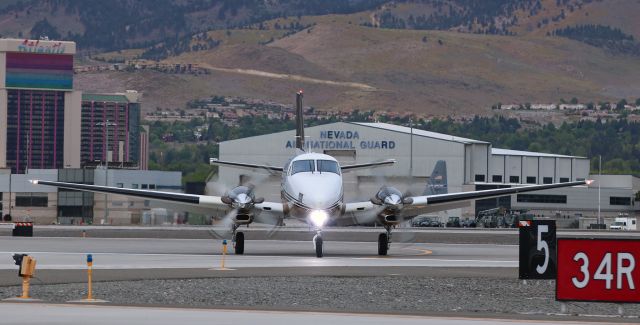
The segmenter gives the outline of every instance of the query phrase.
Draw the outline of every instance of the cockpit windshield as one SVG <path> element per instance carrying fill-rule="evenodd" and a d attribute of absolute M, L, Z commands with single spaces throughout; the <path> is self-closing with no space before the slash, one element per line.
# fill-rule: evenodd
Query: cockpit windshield
<path fill-rule="evenodd" d="M 315 170 L 315 165 L 313 160 L 297 160 L 299 161 L 294 161 L 292 164 L 291 175 L 302 172 L 314 172 Z"/>
<path fill-rule="evenodd" d="M 339 175 L 340 171 L 338 165 L 336 161 L 326 160 L 317 160 L 317 167 L 319 172 L 329 172 L 334 173 Z"/>

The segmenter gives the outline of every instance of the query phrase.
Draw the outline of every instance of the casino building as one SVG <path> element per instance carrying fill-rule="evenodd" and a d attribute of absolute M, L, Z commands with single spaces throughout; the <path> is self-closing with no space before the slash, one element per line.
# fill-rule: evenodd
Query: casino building
<path fill-rule="evenodd" d="M 21 173 L 30 168 L 49 168 L 80 167 L 80 158 L 77 154 L 80 137 L 80 92 L 73 90 L 73 56 L 76 50 L 75 42 L 4 39 L 0 39 L 0 166 L 5 166 L 11 169 L 12 173 Z"/>
<path fill-rule="evenodd" d="M 449 192 L 490 189 L 531 184 L 543 184 L 574 181 L 595 178 L 589 176 L 590 159 L 582 157 L 494 148 L 489 142 L 459 137 L 384 123 L 360 123 L 338 122 L 305 129 L 307 150 L 329 154 L 335 157 L 343 164 L 362 163 L 394 158 L 398 161 L 392 166 L 351 172 L 343 174 L 345 200 L 368 200 L 384 184 L 418 195 L 422 194 L 429 176 L 438 160 L 446 160 Z M 594 217 L 597 212 L 597 187 L 576 187 L 513 195 L 495 199 L 480 200 L 460 208 L 439 213 L 442 219 L 453 216 L 473 218 L 481 211 L 499 207 L 514 209 L 526 209 L 537 215 L 554 216 L 572 216 Z M 282 166 L 295 152 L 295 130 L 227 141 L 220 143 L 220 159 Z M 639 205 L 635 200 L 635 193 L 640 191 L 639 179 L 629 175 L 622 180 L 613 180 L 614 176 L 603 175 L 601 185 L 601 214 L 611 217 L 621 212 L 637 213 Z M 239 169 L 219 167 L 219 181 L 225 184 L 260 183 L 256 188 L 257 194 L 271 200 L 279 200 L 280 175 L 255 175 Z"/>

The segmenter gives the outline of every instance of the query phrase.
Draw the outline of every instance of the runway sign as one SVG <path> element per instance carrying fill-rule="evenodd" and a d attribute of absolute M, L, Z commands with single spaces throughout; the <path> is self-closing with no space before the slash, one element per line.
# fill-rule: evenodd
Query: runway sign
<path fill-rule="evenodd" d="M 554 220 L 534 220 L 532 221 L 523 221 L 519 222 L 519 279 L 556 279 L 556 228 Z"/>
<path fill-rule="evenodd" d="M 556 284 L 556 299 L 564 301 L 588 301 L 640 303 L 640 292 L 637 288 L 640 283 L 640 271 L 637 265 L 637 261 L 640 257 L 640 240 L 600 239 L 559 239 L 558 244 L 558 274 Z"/>

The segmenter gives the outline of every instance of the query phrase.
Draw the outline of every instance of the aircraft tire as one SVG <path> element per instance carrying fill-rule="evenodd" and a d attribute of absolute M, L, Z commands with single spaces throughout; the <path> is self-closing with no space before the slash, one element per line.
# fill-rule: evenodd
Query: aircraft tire
<path fill-rule="evenodd" d="M 236 255 L 240 255 L 244 254 L 244 233 L 242 232 L 237 232 L 235 238 L 235 253 Z"/>
<path fill-rule="evenodd" d="M 322 237 L 318 236 L 317 235 L 314 239 L 314 242 L 315 250 L 317 258 L 322 258 L 323 256 L 323 242 Z"/>
<path fill-rule="evenodd" d="M 381 256 L 386 256 L 388 252 L 388 238 L 387 234 L 383 233 L 382 232 L 379 236 L 378 241 L 378 254 Z"/>

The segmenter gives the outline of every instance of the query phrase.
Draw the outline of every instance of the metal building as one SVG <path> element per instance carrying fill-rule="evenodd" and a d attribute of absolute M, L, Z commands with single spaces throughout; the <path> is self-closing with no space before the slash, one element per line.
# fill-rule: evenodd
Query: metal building
<path fill-rule="evenodd" d="M 101 185 L 137 189 L 149 189 L 163 191 L 182 192 L 181 172 L 110 169 L 106 172 L 104 168 L 90 169 L 69 168 L 67 169 L 30 169 L 24 174 L 11 174 L 9 169 L 0 169 L 0 215 L 10 214 L 14 221 L 21 221 L 30 220 L 40 224 L 62 223 L 60 224 L 81 223 L 136 224 L 140 223 L 143 213 L 156 207 L 155 203 L 145 199 L 127 197 L 119 195 L 106 195 L 33 184 L 28 181 L 35 179 Z"/>

